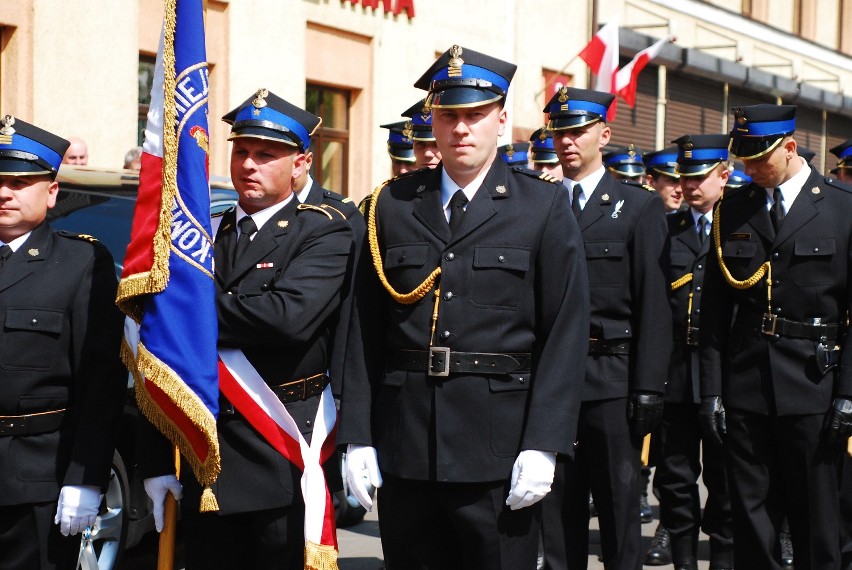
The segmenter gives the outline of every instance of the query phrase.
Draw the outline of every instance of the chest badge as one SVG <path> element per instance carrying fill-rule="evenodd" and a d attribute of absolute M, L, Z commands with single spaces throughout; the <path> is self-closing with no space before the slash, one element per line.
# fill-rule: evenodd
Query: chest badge
<path fill-rule="evenodd" d="M 617 202 L 615 206 L 614 210 L 611 215 L 611 218 L 616 219 L 619 217 L 619 214 L 623 206 L 625 201 L 622 199 Z"/>
<path fill-rule="evenodd" d="M 33 257 L 35 257 L 39 255 L 39 249 L 35 248 L 33 248 L 28 250 L 28 254 Z"/>
<path fill-rule="evenodd" d="M 821 190 L 817 187 L 813 187 L 811 190 L 812 194 L 816 195 L 820 194 Z"/>
<path fill-rule="evenodd" d="M 277 222 L 277 226 L 281 228 L 285 228 L 288 227 L 289 223 L 289 221 L 285 220 L 281 220 Z"/>
<path fill-rule="evenodd" d="M 502 185 L 498 185 L 495 189 L 498 194 L 505 194 L 507 191 L 506 187 Z"/>

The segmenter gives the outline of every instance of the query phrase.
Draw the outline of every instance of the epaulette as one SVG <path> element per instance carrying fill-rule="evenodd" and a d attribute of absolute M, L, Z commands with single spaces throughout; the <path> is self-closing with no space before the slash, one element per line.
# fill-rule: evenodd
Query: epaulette
<path fill-rule="evenodd" d="M 297 210 L 304 211 L 314 211 L 325 215 L 330 220 L 334 219 L 333 212 L 339 214 L 344 221 L 347 218 L 338 210 L 326 204 L 321 204 L 320 206 L 316 206 L 311 204 L 300 204 L 297 206 Z"/>
<path fill-rule="evenodd" d="M 98 242 L 97 238 L 89 234 L 81 234 L 65 231 L 67 230 L 58 230 L 57 234 L 67 238 L 83 240 L 92 243 Z"/>
<path fill-rule="evenodd" d="M 225 214 L 228 210 L 221 210 L 223 211 L 216 212 L 211 214 L 211 218 L 216 218 L 224 216 Z"/>
<path fill-rule="evenodd" d="M 826 183 L 833 187 L 837 188 L 846 192 L 852 193 L 852 185 L 842 182 L 832 177 L 826 176 L 824 179 Z"/>
<path fill-rule="evenodd" d="M 637 187 L 649 192 L 656 192 L 656 190 L 651 186 L 647 184 L 641 183 L 637 181 L 628 179 L 621 179 L 622 184 L 625 184 Z"/>
<path fill-rule="evenodd" d="M 557 184 L 561 184 L 560 180 L 546 173 L 530 169 L 526 167 L 518 165 L 510 167 L 512 171 L 526 175 L 546 182 Z"/>
<path fill-rule="evenodd" d="M 372 194 L 369 194 L 363 198 L 360 202 L 357 207 L 360 213 L 365 216 L 367 211 L 369 207 L 372 196 Z"/>
<path fill-rule="evenodd" d="M 344 203 L 352 202 L 353 201 L 349 198 L 335 192 L 328 190 L 324 190 L 323 193 L 324 197 Z"/>

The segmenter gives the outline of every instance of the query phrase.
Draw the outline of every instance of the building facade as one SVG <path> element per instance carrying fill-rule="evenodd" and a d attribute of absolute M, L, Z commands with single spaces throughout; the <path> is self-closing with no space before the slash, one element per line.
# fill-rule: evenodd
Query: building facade
<path fill-rule="evenodd" d="M 554 90 L 564 83 L 585 88 L 589 82 L 588 68 L 577 56 L 599 25 L 619 17 L 622 62 L 663 36 L 677 37 L 640 76 L 636 108 L 621 104 L 614 125 L 614 144 L 631 142 L 645 149 L 660 148 L 684 132 L 726 132 L 732 106 L 760 102 L 798 103 L 800 143 L 818 152 L 813 164 L 828 171 L 834 161 L 825 159 L 825 149 L 852 135 L 852 23 L 852 0 L 207 0 L 207 45 L 210 73 L 211 174 L 228 175 L 228 127 L 217 120 L 262 86 L 324 118 L 313 143 L 315 176 L 327 187 L 359 199 L 391 174 L 382 124 L 400 120 L 400 113 L 425 95 L 411 86 L 440 53 L 456 43 L 518 64 L 507 105 L 510 126 L 500 143 L 524 140 L 545 121 L 542 108 Z M 147 107 L 147 93 L 162 22 L 163 0 L 4 0 L 0 5 L 0 114 L 12 114 L 66 136 L 79 135 L 88 142 L 91 166 L 120 167 L 126 150 L 137 144 Z"/>

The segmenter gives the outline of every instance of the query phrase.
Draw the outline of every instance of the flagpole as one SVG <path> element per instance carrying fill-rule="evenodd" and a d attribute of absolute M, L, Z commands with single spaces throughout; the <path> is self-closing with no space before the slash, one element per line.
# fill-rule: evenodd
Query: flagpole
<path fill-rule="evenodd" d="M 167 491 L 166 494 L 164 508 L 164 526 L 159 538 L 158 561 L 157 570 L 173 570 L 174 560 L 177 517 L 177 502 L 172 493 Z M 178 479 L 180 476 L 180 452 L 175 445 L 174 450 L 175 474 Z"/>

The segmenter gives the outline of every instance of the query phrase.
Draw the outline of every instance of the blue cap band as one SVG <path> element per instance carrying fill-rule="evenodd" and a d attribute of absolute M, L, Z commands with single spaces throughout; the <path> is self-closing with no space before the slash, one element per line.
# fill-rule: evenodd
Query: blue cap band
<path fill-rule="evenodd" d="M 505 152 L 500 152 L 502 160 L 505 162 L 513 164 L 518 163 L 524 163 L 528 162 L 528 151 L 514 151 L 511 156 Z"/>
<path fill-rule="evenodd" d="M 645 161 L 646 166 L 650 167 L 660 165 L 665 165 L 668 163 L 673 163 L 677 162 L 678 157 L 676 153 L 669 153 L 665 154 L 658 154 Z"/>
<path fill-rule="evenodd" d="M 450 80 L 457 79 L 480 79 L 488 81 L 501 89 L 505 94 L 508 90 L 510 82 L 498 74 L 484 68 L 473 65 L 465 64 L 461 68 L 461 74 L 450 77 L 449 72 L 449 67 L 443 68 L 433 76 L 432 81 Z"/>
<path fill-rule="evenodd" d="M 63 157 L 48 147 L 36 141 L 23 136 L 19 134 L 13 134 L 13 144 L 0 144 L 0 151 L 5 150 L 11 150 L 27 152 L 35 155 L 46 162 L 50 164 L 55 172 L 59 169 Z"/>
<path fill-rule="evenodd" d="M 781 135 L 795 131 L 796 126 L 795 119 L 780 121 L 756 122 L 749 122 L 742 126 L 736 126 L 733 131 L 735 135 L 742 136 L 766 136 Z"/>
<path fill-rule="evenodd" d="M 391 131 L 387 142 L 391 144 L 405 144 L 410 145 L 412 144 L 412 140 L 402 134 Z"/>
<path fill-rule="evenodd" d="M 720 161 L 728 159 L 728 149 L 718 149 L 711 148 L 707 149 L 695 149 L 691 151 L 691 158 L 686 158 L 682 155 L 678 157 L 678 160 L 697 162 L 698 161 Z"/>
<path fill-rule="evenodd" d="M 852 145 L 850 145 L 842 150 L 838 158 L 841 159 L 845 159 L 851 156 L 852 156 Z"/>
<path fill-rule="evenodd" d="M 234 120 L 234 125 L 242 121 L 268 121 L 284 127 L 296 135 L 304 149 L 310 145 L 310 135 L 301 124 L 290 117 L 268 106 L 258 109 L 252 105 L 247 105 L 238 112 Z"/>
<path fill-rule="evenodd" d="M 607 115 L 608 108 L 601 104 L 594 102 L 575 99 L 569 99 L 563 103 L 557 103 L 550 108 L 549 113 L 553 114 L 558 117 L 560 113 L 573 112 L 584 112 L 593 114 L 605 119 Z"/>
<path fill-rule="evenodd" d="M 555 151 L 554 143 L 552 138 L 548 137 L 543 141 L 537 138 L 532 144 L 532 151 L 538 151 L 551 152 Z"/>
<path fill-rule="evenodd" d="M 644 164 L 641 158 L 637 155 L 631 156 L 628 154 L 619 154 L 607 158 L 606 163 L 608 165 L 618 163 L 627 163 Z"/>

